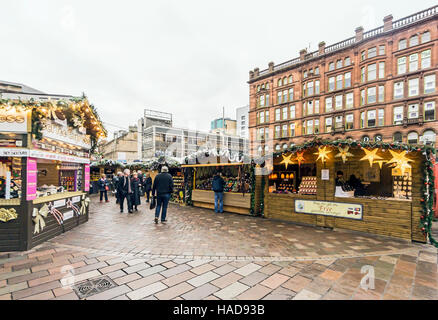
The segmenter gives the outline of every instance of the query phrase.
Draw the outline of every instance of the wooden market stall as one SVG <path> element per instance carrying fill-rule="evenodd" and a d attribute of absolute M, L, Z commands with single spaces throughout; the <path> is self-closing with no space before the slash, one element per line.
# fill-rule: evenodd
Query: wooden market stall
<path fill-rule="evenodd" d="M 435 150 L 431 147 L 422 145 L 416 146 L 394 143 L 371 143 L 340 140 L 334 141 L 313 141 L 274 155 L 271 167 L 272 171 L 265 179 L 266 185 L 264 192 L 264 217 L 291 221 L 322 227 L 340 228 L 424 242 L 430 233 L 433 201 L 433 167 Z"/>
<path fill-rule="evenodd" d="M 77 226 L 88 220 L 89 199 L 87 195 L 90 185 L 90 166 L 89 156 L 98 139 L 106 134 L 94 109 L 84 97 L 76 99 L 44 102 L 5 100 L 0 100 L 0 118 L 9 119 L 0 123 L 0 251 L 22 251 L 27 250 Z"/>
<path fill-rule="evenodd" d="M 252 186 L 251 181 L 251 164 L 239 163 L 222 163 L 201 164 L 189 164 L 183 165 L 186 189 L 189 191 L 191 199 L 188 201 L 195 206 L 212 209 L 214 209 L 214 193 L 212 190 L 212 180 L 215 174 L 220 171 L 226 183 L 224 191 L 224 211 L 242 214 L 250 214 Z"/>
<path fill-rule="evenodd" d="M 106 177 L 110 184 L 112 191 L 114 191 L 113 177 L 116 175 L 118 171 L 123 171 L 124 165 L 122 162 L 109 159 L 100 159 L 102 160 L 92 162 L 90 165 L 90 194 L 99 193 L 98 182 L 101 177 L 104 173 Z"/>

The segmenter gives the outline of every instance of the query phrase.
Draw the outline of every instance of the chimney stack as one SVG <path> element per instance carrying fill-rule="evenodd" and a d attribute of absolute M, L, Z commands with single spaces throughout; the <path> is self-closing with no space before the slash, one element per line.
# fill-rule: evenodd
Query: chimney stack
<path fill-rule="evenodd" d="M 271 72 L 274 71 L 274 62 L 269 62 L 268 67 L 269 67 L 269 71 Z"/>
<path fill-rule="evenodd" d="M 383 20 L 384 24 L 384 28 L 383 30 L 384 32 L 389 31 L 393 29 L 392 25 L 393 17 L 392 15 L 387 15 L 389 16 L 385 16 Z"/>
<path fill-rule="evenodd" d="M 358 42 L 362 41 L 363 39 L 363 30 L 364 30 L 362 26 L 355 28 L 355 41 Z"/>
<path fill-rule="evenodd" d="M 319 50 L 319 55 L 321 55 L 325 53 L 325 47 L 326 43 L 323 41 L 322 41 L 318 44 Z"/>
<path fill-rule="evenodd" d="M 307 54 L 307 50 L 305 49 L 301 49 L 299 53 L 300 53 L 300 60 L 303 61 L 305 60 L 305 55 Z"/>

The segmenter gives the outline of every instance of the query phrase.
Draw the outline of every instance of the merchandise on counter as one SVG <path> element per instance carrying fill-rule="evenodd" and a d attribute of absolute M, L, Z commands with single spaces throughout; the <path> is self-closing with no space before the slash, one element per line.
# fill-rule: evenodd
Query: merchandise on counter
<path fill-rule="evenodd" d="M 394 198 L 405 199 L 411 199 L 412 193 L 412 178 L 409 174 L 402 176 L 393 176 L 393 196 Z"/>
<path fill-rule="evenodd" d="M 299 188 L 298 194 L 305 194 L 312 195 L 316 195 L 317 189 L 317 177 L 313 176 L 303 176 Z"/>

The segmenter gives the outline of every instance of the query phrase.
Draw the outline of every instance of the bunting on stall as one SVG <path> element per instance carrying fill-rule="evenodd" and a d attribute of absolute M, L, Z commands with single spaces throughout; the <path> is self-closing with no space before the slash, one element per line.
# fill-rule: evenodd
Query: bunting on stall
<path fill-rule="evenodd" d="M 62 225 L 63 223 L 63 214 L 58 210 L 54 207 L 53 203 L 49 203 L 49 206 L 48 204 L 50 214 L 54 216 L 55 220 L 57 221 L 59 225 Z"/>
<path fill-rule="evenodd" d="M 34 234 L 36 234 L 43 230 L 46 225 L 44 219 L 48 217 L 49 211 L 49 207 L 45 203 L 39 210 L 36 208 L 33 209 L 33 221 L 35 224 L 34 230 Z"/>
<path fill-rule="evenodd" d="M 76 215 L 79 216 L 81 215 L 79 207 L 74 204 L 71 199 L 68 199 L 66 203 L 66 206 L 67 208 L 71 208 Z"/>
<path fill-rule="evenodd" d="M 89 205 L 90 201 L 90 198 L 89 197 L 85 197 L 85 194 L 82 198 L 81 203 L 80 213 L 81 215 L 85 215 L 86 214 L 86 210 Z"/>

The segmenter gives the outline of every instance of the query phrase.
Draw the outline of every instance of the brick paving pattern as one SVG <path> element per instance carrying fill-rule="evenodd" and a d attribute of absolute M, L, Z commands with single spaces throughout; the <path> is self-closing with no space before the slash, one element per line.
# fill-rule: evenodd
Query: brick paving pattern
<path fill-rule="evenodd" d="M 86 298 L 92 300 L 117 300 L 142 299 L 147 300 L 240 299 L 303 299 L 307 300 L 366 299 L 438 299 L 437 249 L 429 245 L 408 243 L 404 241 L 377 236 L 338 230 L 334 231 L 233 214 L 216 215 L 210 210 L 188 207 L 169 206 L 167 224 L 154 224 L 152 212 L 143 204 L 139 212 L 131 215 L 119 213 L 113 199 L 111 203 L 99 204 L 93 196 L 89 222 L 57 237 L 27 252 L 0 253 L 0 300 L 39 299 L 78 300 L 75 291 L 63 285 L 69 276 L 63 268 L 66 264 L 74 269 L 75 284 L 91 279 L 108 276 L 117 286 Z M 365 274 L 360 271 L 365 266 L 373 266 L 375 280 L 373 289 L 362 289 L 361 282 Z"/>

